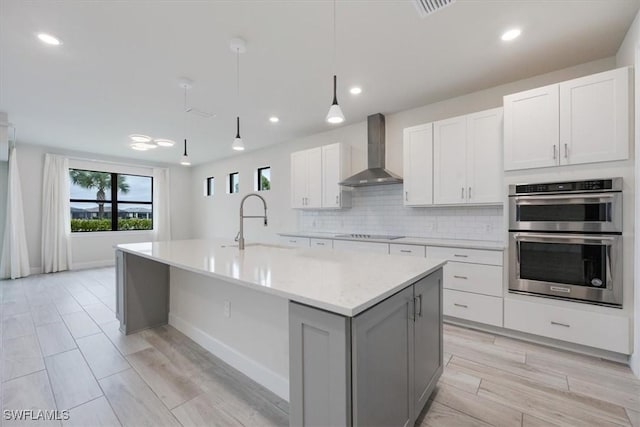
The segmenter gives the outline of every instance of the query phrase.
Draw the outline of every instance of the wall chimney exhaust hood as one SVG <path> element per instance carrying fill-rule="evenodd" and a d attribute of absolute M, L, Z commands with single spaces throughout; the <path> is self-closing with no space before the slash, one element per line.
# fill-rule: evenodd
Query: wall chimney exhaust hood
<path fill-rule="evenodd" d="M 385 116 L 380 113 L 368 116 L 367 120 L 368 130 L 368 159 L 367 157 L 368 168 L 338 183 L 343 186 L 355 187 L 403 183 L 402 178 L 385 169 Z"/>

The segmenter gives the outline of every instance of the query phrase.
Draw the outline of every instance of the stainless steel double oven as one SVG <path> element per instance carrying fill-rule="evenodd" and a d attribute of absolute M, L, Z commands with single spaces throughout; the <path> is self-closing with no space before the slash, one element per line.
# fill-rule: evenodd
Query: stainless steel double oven
<path fill-rule="evenodd" d="M 581 181 L 514 185 L 509 186 L 509 291 L 602 305 L 622 307 L 622 178 Z"/>

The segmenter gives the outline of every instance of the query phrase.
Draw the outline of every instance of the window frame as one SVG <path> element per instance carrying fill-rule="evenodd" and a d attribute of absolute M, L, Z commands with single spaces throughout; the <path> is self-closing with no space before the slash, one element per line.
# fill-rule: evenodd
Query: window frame
<path fill-rule="evenodd" d="M 269 176 L 269 188 L 267 189 L 262 188 L 262 183 L 261 179 L 262 175 L 262 171 L 269 170 L 270 173 L 271 167 L 269 166 L 264 166 L 266 167 L 261 167 L 257 169 L 257 187 L 256 185 L 257 191 L 270 191 L 271 187 L 271 179 Z"/>
<path fill-rule="evenodd" d="M 229 185 L 228 190 L 229 194 L 237 194 L 240 192 L 239 185 L 239 172 L 231 172 L 233 173 L 229 173 L 228 177 Z M 237 182 L 238 188 L 236 192 L 234 189 L 234 183 L 233 176 L 236 176 L 238 180 Z"/>
<path fill-rule="evenodd" d="M 153 205 L 154 185 L 154 176 L 128 173 L 120 173 L 78 168 L 70 168 L 68 173 L 74 170 L 97 173 L 102 173 L 110 175 L 111 183 L 110 194 L 111 198 L 102 202 L 111 204 L 111 230 L 79 231 L 72 231 L 72 233 L 90 233 L 113 232 L 132 232 L 149 231 L 154 230 L 154 222 L 153 215 L 154 209 Z M 136 204 L 151 205 L 151 229 L 147 230 L 136 229 L 130 230 L 118 230 L 118 204 L 128 205 L 126 204 Z M 151 178 L 151 201 L 119 201 L 117 196 L 118 190 L 117 185 L 112 185 L 115 181 L 117 184 L 118 175 L 135 176 L 147 178 Z M 82 199 L 69 197 L 69 203 L 91 203 L 100 204 L 99 199 Z"/>
<path fill-rule="evenodd" d="M 211 177 L 206 177 L 205 182 L 205 197 L 213 197 L 215 194 L 215 177 L 213 176 L 209 176 Z"/>

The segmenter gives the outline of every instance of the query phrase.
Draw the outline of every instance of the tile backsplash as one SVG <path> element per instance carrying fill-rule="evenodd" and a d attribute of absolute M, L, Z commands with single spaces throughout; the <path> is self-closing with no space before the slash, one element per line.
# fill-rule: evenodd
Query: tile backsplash
<path fill-rule="evenodd" d="M 503 206 L 419 207 L 421 208 L 405 207 L 402 198 L 403 186 L 399 184 L 354 188 L 352 192 L 352 207 L 340 210 L 298 211 L 298 227 L 299 231 L 401 235 L 415 237 L 483 240 L 498 241 L 503 239 Z"/>

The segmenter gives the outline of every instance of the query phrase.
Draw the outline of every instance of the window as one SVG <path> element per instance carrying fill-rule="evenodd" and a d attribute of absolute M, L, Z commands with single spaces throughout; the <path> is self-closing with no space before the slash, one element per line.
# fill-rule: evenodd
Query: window
<path fill-rule="evenodd" d="M 237 172 L 229 174 L 229 187 L 228 185 L 229 194 L 238 193 L 239 191 L 239 174 L 240 173 Z"/>
<path fill-rule="evenodd" d="M 257 191 L 263 191 L 270 190 L 271 186 L 270 167 L 264 167 L 258 169 L 257 174 Z"/>
<path fill-rule="evenodd" d="M 213 196 L 214 194 L 214 190 L 215 178 L 213 177 L 207 177 L 205 181 L 205 196 Z"/>
<path fill-rule="evenodd" d="M 149 176 L 130 175 L 77 169 L 70 169 L 70 200 L 71 228 L 72 232 L 116 231 L 135 230 L 153 230 L 153 179 Z"/>

